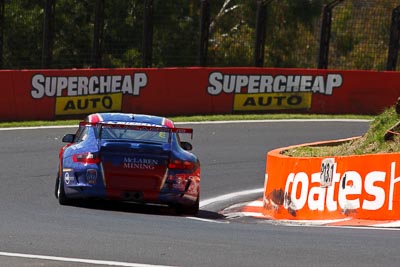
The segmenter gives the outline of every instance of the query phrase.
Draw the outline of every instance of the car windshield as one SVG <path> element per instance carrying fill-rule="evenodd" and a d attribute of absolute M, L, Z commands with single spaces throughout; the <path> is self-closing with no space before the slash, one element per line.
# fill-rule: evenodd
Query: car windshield
<path fill-rule="evenodd" d="M 129 127 L 131 126 L 123 127 L 125 126 L 118 127 L 103 125 L 101 129 L 99 137 L 100 139 L 132 141 L 139 142 L 164 143 L 168 143 L 170 136 L 171 132 L 168 128 L 158 127 Z"/>

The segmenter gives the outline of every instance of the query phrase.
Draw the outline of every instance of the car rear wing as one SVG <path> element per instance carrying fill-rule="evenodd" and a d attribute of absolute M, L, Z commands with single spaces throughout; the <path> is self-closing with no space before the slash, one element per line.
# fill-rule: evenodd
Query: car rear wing
<path fill-rule="evenodd" d="M 79 126 L 90 126 L 97 127 L 99 128 L 99 132 L 101 132 L 103 128 L 114 129 L 122 129 L 142 131 L 164 132 L 167 133 L 190 134 L 192 139 L 193 137 L 193 129 L 191 128 L 170 128 L 162 126 L 129 122 L 114 122 L 110 123 L 106 122 L 96 122 L 98 123 L 88 122 L 83 121 L 79 123 Z"/>

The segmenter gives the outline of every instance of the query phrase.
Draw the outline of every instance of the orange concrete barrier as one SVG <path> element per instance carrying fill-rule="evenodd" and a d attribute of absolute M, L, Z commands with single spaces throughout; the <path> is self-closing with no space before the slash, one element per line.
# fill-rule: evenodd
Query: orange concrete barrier
<path fill-rule="evenodd" d="M 304 220 L 328 220 L 344 218 L 366 220 L 400 220 L 400 153 L 359 155 L 355 156 L 313 157 L 294 157 L 284 156 L 281 152 L 293 147 L 287 147 L 270 151 L 267 155 L 266 175 L 264 195 L 264 215 L 277 219 Z M 300 146 L 317 145 L 326 145 L 351 140 L 344 139 L 335 141 L 306 144 Z"/>

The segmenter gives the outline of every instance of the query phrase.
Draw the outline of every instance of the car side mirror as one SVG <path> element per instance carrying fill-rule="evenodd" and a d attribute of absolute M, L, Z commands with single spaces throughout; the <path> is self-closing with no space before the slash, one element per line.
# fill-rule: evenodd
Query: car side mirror
<path fill-rule="evenodd" d="M 180 142 L 181 146 L 184 150 L 191 151 L 193 149 L 192 145 L 188 142 L 181 142 L 181 144 Z"/>
<path fill-rule="evenodd" d="M 68 134 L 64 135 L 64 136 L 62 140 L 62 142 L 68 143 L 72 143 L 73 142 L 75 138 L 75 134 Z"/>

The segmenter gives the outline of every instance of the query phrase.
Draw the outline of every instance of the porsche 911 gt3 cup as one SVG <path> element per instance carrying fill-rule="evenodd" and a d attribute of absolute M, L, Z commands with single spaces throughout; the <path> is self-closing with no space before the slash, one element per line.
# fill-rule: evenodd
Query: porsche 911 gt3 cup
<path fill-rule="evenodd" d="M 188 142 L 181 141 L 181 135 L 187 134 L 192 135 L 194 130 L 187 128 L 176 128 L 171 120 L 162 117 L 138 114 L 114 113 L 97 113 L 87 116 L 85 120 L 79 124 L 79 128 L 75 134 L 68 134 L 63 137 L 63 142 L 69 143 L 61 148 L 59 156 L 59 168 L 56 183 L 55 193 L 61 206 L 68 204 L 73 200 L 83 200 L 89 198 L 149 203 L 166 204 L 176 207 L 177 212 L 187 214 L 196 214 L 199 208 L 200 186 L 200 162 L 196 155 L 190 152 L 192 145 Z"/>

